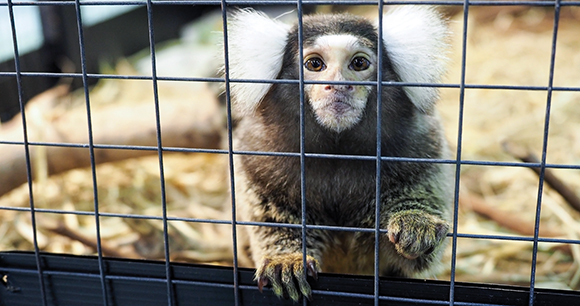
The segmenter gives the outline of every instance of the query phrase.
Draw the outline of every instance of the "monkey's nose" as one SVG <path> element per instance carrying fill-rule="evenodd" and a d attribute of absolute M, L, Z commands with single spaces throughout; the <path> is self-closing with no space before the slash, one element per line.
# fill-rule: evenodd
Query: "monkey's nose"
<path fill-rule="evenodd" d="M 351 85 L 326 85 L 324 89 L 326 90 L 324 91 L 333 91 L 333 90 L 341 92 L 352 91 L 354 91 L 354 87 Z"/>

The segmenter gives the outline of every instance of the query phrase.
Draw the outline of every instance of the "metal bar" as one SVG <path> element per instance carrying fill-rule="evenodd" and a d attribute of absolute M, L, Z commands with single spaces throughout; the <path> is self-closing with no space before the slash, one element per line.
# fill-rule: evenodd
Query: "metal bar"
<path fill-rule="evenodd" d="M 75 9 L 77 25 L 79 44 L 83 87 L 87 117 L 88 139 L 88 148 L 90 157 L 91 173 L 93 188 L 94 214 L 96 231 L 96 241 L 99 267 L 103 302 L 103 305 L 108 305 L 109 301 L 105 275 L 105 270 L 101 242 L 100 219 L 99 208 L 98 187 L 96 169 L 94 141 L 93 140 L 93 132 L 89 88 L 88 79 L 86 69 L 86 61 L 84 39 L 84 33 L 82 23 L 81 9 L 79 0 L 75 0 Z"/>
<path fill-rule="evenodd" d="M 157 148 L 160 176 L 160 185 L 162 212 L 163 236 L 165 263 L 165 270 L 167 281 L 167 305 L 171 306 L 175 305 L 174 290 L 172 284 L 172 274 L 170 258 L 170 251 L 168 229 L 168 222 L 167 207 L 166 190 L 164 170 L 164 164 L 163 153 L 159 99 L 158 88 L 155 43 L 155 36 L 153 22 L 153 5 L 151 0 L 147 0 L 147 15 L 150 46 L 151 68 L 152 68 L 151 73 L 154 98 Z"/>
<path fill-rule="evenodd" d="M 502 84 L 493 85 L 489 84 L 464 84 L 464 88 L 469 89 L 484 89 L 507 90 L 536 91 L 545 91 L 549 89 L 545 86 L 506 85 Z M 461 84 L 422 83 L 410 82 L 388 81 L 383 81 L 381 86 L 400 87 L 425 87 L 448 88 L 454 88 L 459 89 Z M 161 81 L 205 82 L 222 83 L 225 81 L 221 78 L 209 77 L 184 77 L 158 76 L 156 80 Z M 299 84 L 299 80 L 281 79 L 229 79 L 229 83 L 246 83 L 269 84 Z M 19 74 L 24 77 L 40 77 L 63 78 L 82 78 L 82 74 L 78 73 L 23 72 Z M 86 77 L 97 79 L 147 80 L 152 80 L 151 76 L 131 75 L 92 74 L 88 73 Z M 313 85 L 318 84 L 341 85 L 365 85 L 374 86 L 378 82 L 370 81 L 327 81 L 303 80 L 304 84 Z M 580 87 L 560 86 L 554 86 L 551 91 L 580 91 Z M 0 72 L 0 77 L 16 77 L 16 72 Z"/>
<path fill-rule="evenodd" d="M 533 242 L 535 238 L 525 236 L 503 235 L 469 234 L 458 233 L 457 238 L 466 238 L 496 240 L 501 240 L 522 241 Z M 333 231 L 356 232 L 366 232 L 371 233 L 376 231 L 375 228 L 367 228 L 323 225 L 305 224 L 306 229 L 312 229 Z M 227 220 L 196 218 L 172 217 L 167 217 L 167 221 L 179 221 L 197 223 L 207 223 L 214 224 L 233 225 L 232 221 Z M 297 228 L 302 228 L 301 224 L 265 222 L 236 221 L 236 225 L 276 227 Z M 159 216 L 132 214 L 110 213 L 102 212 L 99 216 L 106 217 L 111 217 L 131 219 L 157 220 L 162 221 L 163 217 Z M 95 212 L 87 211 L 81 211 L 77 210 L 73 211 L 53 209 L 42 209 L 36 208 L 33 210 L 37 213 L 66 214 L 84 216 L 93 216 Z M 553 238 L 546 238 L 538 237 L 539 242 L 557 243 L 580 244 L 580 240 L 575 239 Z M 8 207 L 0 206 L 0 210 L 31 212 L 30 208 L 20 207 Z M 387 229 L 381 229 L 380 234 L 387 234 Z M 447 237 L 452 237 L 451 232 Z"/>
<path fill-rule="evenodd" d="M 42 261 L 40 257 L 40 250 L 38 244 L 38 240 L 36 216 L 36 212 L 34 203 L 32 170 L 30 154 L 30 148 L 28 140 L 28 133 L 25 106 L 24 102 L 20 58 L 18 45 L 17 32 L 14 15 L 14 8 L 12 4 L 12 0 L 7 1 L 12 38 L 14 56 L 15 74 L 17 83 L 18 97 L 23 129 L 23 144 L 25 152 L 27 182 L 29 197 L 29 202 L 33 239 L 33 243 L 38 276 L 39 280 L 41 299 L 44 306 L 47 306 L 47 297 L 45 287 Z"/>
<path fill-rule="evenodd" d="M 374 273 L 374 305 L 379 306 L 380 300 L 380 248 L 381 226 L 381 211 L 382 205 L 381 196 L 382 152 L 382 95 L 383 89 L 382 85 L 383 81 L 383 19 L 383 4 L 382 1 L 378 4 L 378 24 L 377 29 L 378 33 L 377 50 L 377 74 L 376 89 L 377 93 L 376 120 L 376 152 L 375 161 L 376 165 L 375 180 L 375 223 Z"/>
<path fill-rule="evenodd" d="M 463 8 L 463 23 L 462 42 L 461 67 L 460 86 L 459 99 L 458 130 L 456 155 L 454 196 L 453 217 L 452 246 L 452 253 L 450 279 L 449 304 L 451 306 L 455 305 L 455 284 L 456 272 L 457 250 L 458 226 L 459 200 L 461 172 L 462 161 L 461 163 L 462 154 L 463 124 L 465 97 L 466 56 L 467 50 L 468 23 L 469 9 L 470 4 L 469 0 L 465 0 Z"/>
<path fill-rule="evenodd" d="M 305 165 L 306 156 L 305 151 L 305 91 L 304 87 L 305 83 L 304 74 L 304 64 L 303 66 L 304 53 L 303 12 L 302 1 L 298 0 L 296 4 L 297 12 L 298 47 L 299 71 L 299 93 L 300 115 L 300 119 L 299 123 L 300 127 L 300 180 L 301 206 L 301 226 L 302 260 L 304 277 L 306 278 L 308 273 L 307 258 L 307 248 L 306 237 L 307 233 L 306 228 L 306 216 L 307 212 L 306 201 L 306 188 Z M 307 306 L 308 303 L 306 297 L 302 297 L 302 302 L 303 306 Z"/>
<path fill-rule="evenodd" d="M 523 5 L 527 6 L 548 7 L 555 5 L 555 0 L 537 1 L 530 0 L 516 1 L 479 0 L 481 1 L 470 1 L 470 5 L 475 6 L 519 6 Z M 351 5 L 376 5 L 381 2 L 374 0 L 338 0 L 302 0 L 301 3 L 309 5 L 328 5 L 332 4 Z M 410 1 L 398 0 L 400 1 L 383 1 L 389 5 L 436 5 L 461 6 L 465 2 L 458 0 L 446 1 L 442 0 L 436 1 L 422 1 L 418 0 Z M 253 1 L 243 0 L 228 0 L 227 5 L 296 5 L 299 0 L 257 0 Z M 156 5 L 214 5 L 219 6 L 222 0 L 155 0 L 151 2 Z M 140 5 L 145 6 L 147 0 L 102 0 L 86 0 L 81 2 L 82 5 L 92 6 L 115 5 Z M 58 1 L 53 1 L 45 0 L 43 1 L 13 1 L 13 5 L 26 6 L 51 5 L 75 5 L 74 0 Z M 560 4 L 562 6 L 576 6 L 580 5 L 580 1 L 567 1 Z M 0 3 L 0 6 L 6 6 L 6 3 Z"/>
<path fill-rule="evenodd" d="M 460 161 L 462 165 L 491 166 L 521 167 L 532 168 L 539 168 L 541 163 L 519 162 L 486 161 L 470 160 L 464 159 Z M 390 157 L 384 156 L 380 158 L 384 161 L 396 162 L 434 163 L 453 164 L 458 162 L 454 159 L 437 159 L 421 158 L 399 157 Z M 321 153 L 305 153 L 305 157 L 312 158 L 343 159 L 354 160 L 374 160 L 377 156 L 359 155 L 325 154 Z M 197 153 L 228 154 L 228 150 L 216 149 L 205 149 L 174 147 L 163 147 L 162 150 L 166 152 Z M 117 145 L 99 144 L 93 144 L 94 149 L 113 149 L 128 150 L 157 151 L 157 147 L 149 146 Z M 295 157 L 299 157 L 301 153 L 285 152 L 247 151 L 233 151 L 234 155 L 282 156 Z M 29 146 L 35 146 L 60 147 L 81 148 L 88 148 L 88 144 L 70 143 L 27 142 Z M 546 163 L 545 168 L 580 170 L 580 165 L 566 164 L 551 164 Z M 24 142 L 16 141 L 4 141 L 0 140 L 0 144 L 7 145 L 24 145 Z"/>
<path fill-rule="evenodd" d="M 235 178 L 233 140 L 232 105 L 229 72 L 229 45 L 227 19 L 227 4 L 225 0 L 222 0 L 221 7 L 223 32 L 224 72 L 225 98 L 226 102 L 227 124 L 228 150 L 227 149 L 230 182 L 232 217 L 232 234 L 233 256 L 233 265 L 234 297 L 236 306 L 240 305 L 238 261 L 237 232 L 237 216 L 235 189 Z"/>
<path fill-rule="evenodd" d="M 560 15 L 560 0 L 556 0 L 554 6 L 554 16 L 553 33 L 551 50 L 550 65 L 545 115 L 544 130 L 542 150 L 539 172 L 539 176 L 538 191 L 536 209 L 534 235 L 531 269 L 530 280 L 530 284 L 529 305 L 534 306 L 535 294 L 536 268 L 537 262 L 538 242 L 540 222 L 543 190 L 545 178 L 546 163 L 549 134 L 549 127 L 552 98 L 552 89 L 554 74 L 557 36 L 558 32 Z"/>

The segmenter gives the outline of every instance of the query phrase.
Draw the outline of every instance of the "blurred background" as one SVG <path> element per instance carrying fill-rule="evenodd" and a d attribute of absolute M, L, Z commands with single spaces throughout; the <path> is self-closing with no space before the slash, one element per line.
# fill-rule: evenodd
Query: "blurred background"
<path fill-rule="evenodd" d="M 13 5 L 21 78 L 22 99 L 26 104 L 26 124 L 34 182 L 31 191 L 37 219 L 37 244 L 42 251 L 75 254 L 96 254 L 95 201 L 101 214 L 99 218 L 104 255 L 131 258 L 164 259 L 162 203 L 167 202 L 171 261 L 232 265 L 231 209 L 227 149 L 225 110 L 217 71 L 224 59 L 220 49 L 222 22 L 219 6 L 155 4 L 152 9 L 157 87 L 152 82 L 152 62 L 146 6 L 127 5 L 81 5 L 83 40 L 80 44 L 74 2 L 57 5 Z M 470 162 L 461 166 L 458 233 L 477 236 L 458 239 L 456 281 L 529 285 L 533 243 L 520 237 L 533 237 L 540 178 L 532 169 L 513 164 L 541 158 L 546 136 L 548 140 L 545 160 L 550 166 L 541 198 L 540 238 L 555 238 L 557 242 L 540 242 L 537 256 L 536 287 L 578 290 L 580 278 L 580 200 L 580 6 L 564 5 L 560 8 L 557 37 L 554 46 L 555 7 L 538 2 L 539 6 L 469 6 L 464 76 L 466 87 L 462 98 L 460 88 L 442 88 L 439 108 L 454 155 L 461 144 L 461 159 Z M 34 250 L 30 209 L 31 197 L 26 180 L 26 160 L 14 57 L 13 32 L 6 0 L 0 0 L 0 215 L 0 250 Z M 448 19 L 453 33 L 449 69 L 444 84 L 462 83 L 463 6 L 443 6 L 439 8 Z M 305 13 L 347 12 L 377 18 L 376 6 L 363 6 L 306 6 Z M 164 174 L 164 193 L 161 189 L 159 159 L 157 155 L 155 102 L 159 102 Z M 96 168 L 93 176 L 89 148 L 87 109 L 90 104 Z M 291 6 L 258 6 L 273 17 L 294 10 Z M 449 247 L 443 270 L 433 278 L 449 280 L 452 251 Z M 83 90 L 81 47 L 85 53 L 88 95 Z M 546 102 L 550 101 L 549 128 L 546 132 Z M 295 14 L 287 14 L 284 18 L 295 22 Z M 460 130 L 462 143 L 457 143 Z"/>

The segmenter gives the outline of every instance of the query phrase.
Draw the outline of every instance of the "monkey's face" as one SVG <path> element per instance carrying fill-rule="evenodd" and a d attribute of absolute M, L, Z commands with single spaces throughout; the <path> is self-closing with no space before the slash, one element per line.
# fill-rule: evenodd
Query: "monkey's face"
<path fill-rule="evenodd" d="M 371 43 L 362 38 L 346 34 L 344 35 L 327 35 L 316 38 L 313 43 L 305 46 L 303 54 L 304 76 L 305 80 L 318 81 L 368 81 L 376 79 L 376 52 L 371 49 Z M 306 84 L 305 93 L 319 124 L 335 132 L 341 132 L 355 126 L 362 118 L 372 86 L 361 85 L 331 84 Z"/>

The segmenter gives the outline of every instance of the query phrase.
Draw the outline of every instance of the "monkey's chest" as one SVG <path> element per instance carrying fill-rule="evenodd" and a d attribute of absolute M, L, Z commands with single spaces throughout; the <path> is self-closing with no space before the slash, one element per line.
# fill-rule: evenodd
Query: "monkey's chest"
<path fill-rule="evenodd" d="M 302 200 L 304 194 L 308 219 L 312 222 L 323 225 L 361 226 L 361 220 L 367 219 L 369 214 L 374 213 L 376 189 L 375 163 L 370 161 L 335 159 L 307 158 L 303 175 L 299 159 L 287 157 L 266 157 L 244 156 L 245 175 L 249 180 L 253 190 L 258 194 L 263 203 L 275 206 L 277 210 L 296 215 L 301 214 Z M 302 193 L 302 178 L 304 179 L 305 194 Z"/>
<path fill-rule="evenodd" d="M 306 174 L 306 197 L 307 211 L 313 215 L 318 223 L 333 225 L 350 226 L 361 226 L 361 220 L 367 219 L 368 214 L 373 211 L 376 186 L 374 177 L 371 169 L 366 169 L 371 172 L 361 171 L 365 169 L 346 169 L 336 168 L 331 170 Z"/>

